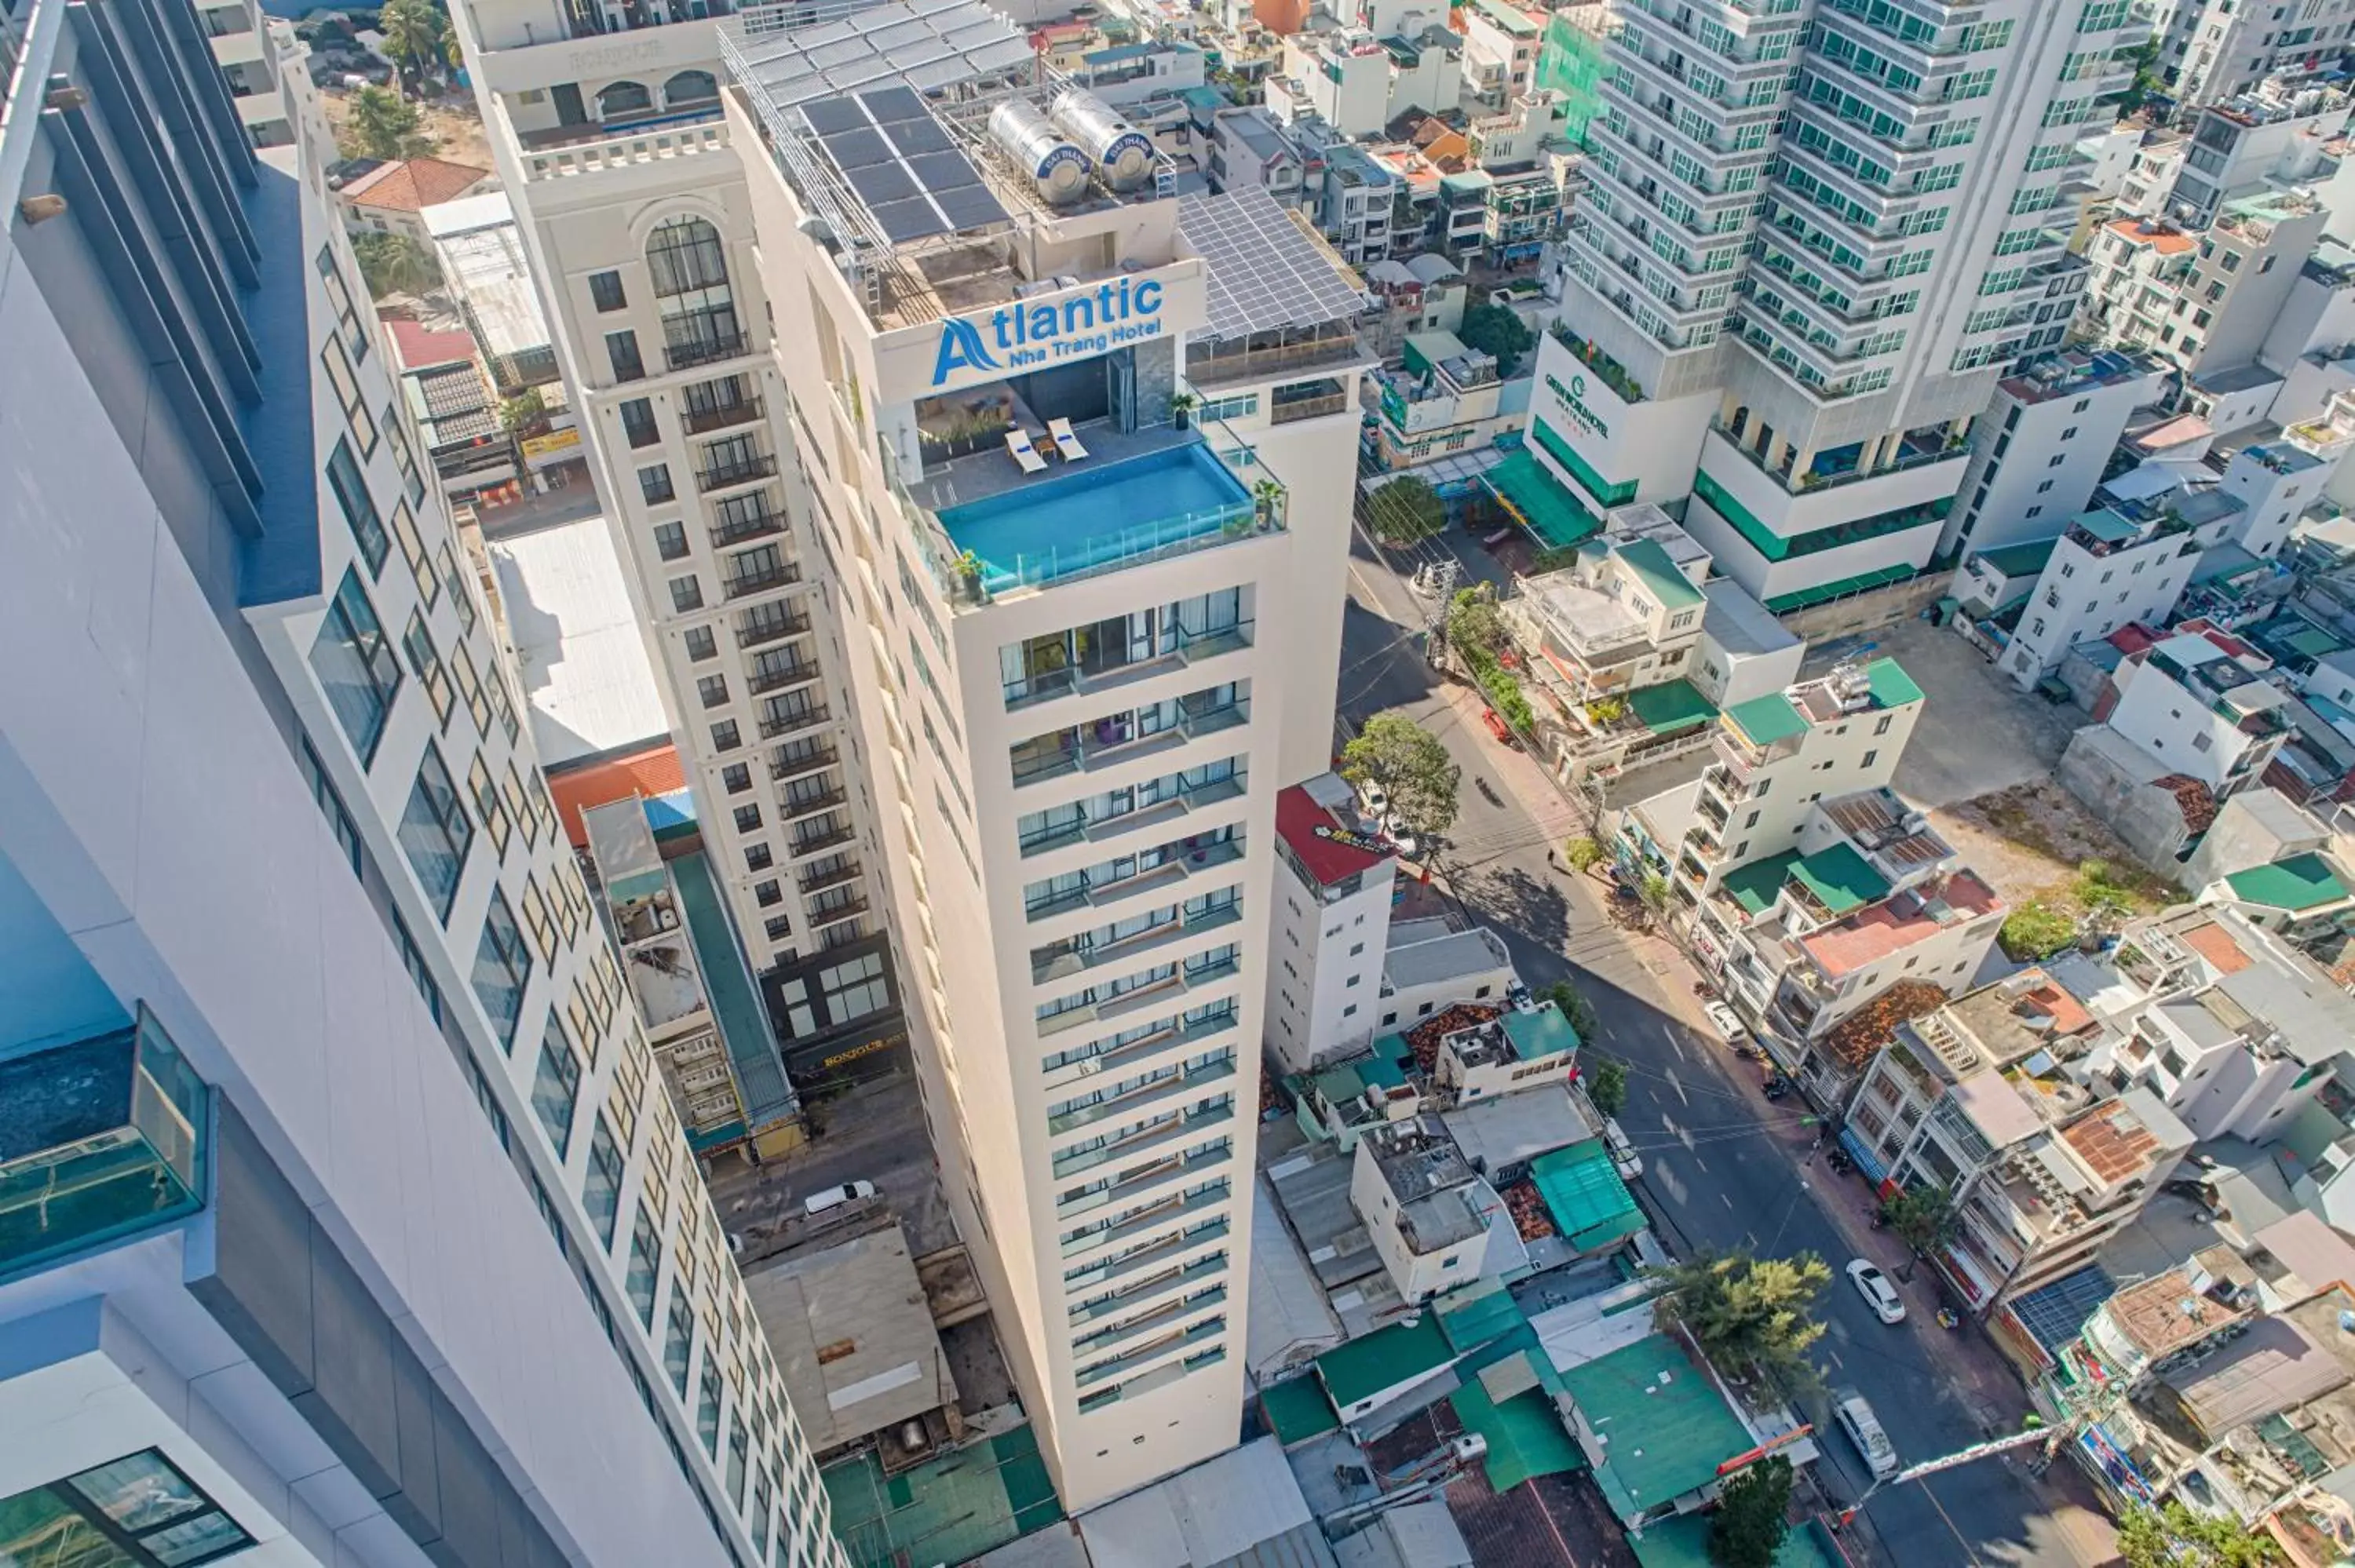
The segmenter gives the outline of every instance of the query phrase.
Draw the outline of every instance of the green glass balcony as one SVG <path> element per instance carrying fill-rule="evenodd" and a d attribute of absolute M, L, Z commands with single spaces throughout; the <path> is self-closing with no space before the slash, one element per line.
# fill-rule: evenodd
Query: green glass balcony
<path fill-rule="evenodd" d="M 204 1204 L 208 1135 L 207 1088 L 144 1007 L 132 1028 L 0 1062 L 0 1279 L 192 1214 Z"/>

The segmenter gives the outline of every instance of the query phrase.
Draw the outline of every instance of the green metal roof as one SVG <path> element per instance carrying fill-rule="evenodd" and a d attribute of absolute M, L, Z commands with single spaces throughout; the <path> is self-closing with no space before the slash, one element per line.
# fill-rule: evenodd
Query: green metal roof
<path fill-rule="evenodd" d="M 1530 1389 L 1497 1403 L 1478 1381 L 1467 1382 L 1449 1398 L 1465 1430 L 1480 1434 L 1487 1442 L 1482 1466 L 1490 1489 L 1500 1494 L 1536 1476 L 1570 1472 L 1585 1467 L 1585 1457 L 1565 1429 L 1550 1398 L 1541 1390 Z"/>
<path fill-rule="evenodd" d="M 2347 646 L 2342 641 L 2324 628 L 2309 625 L 2280 639 L 2283 644 L 2296 654 L 2316 659 Z"/>
<path fill-rule="evenodd" d="M 1814 854 L 1804 856 L 1791 865 L 1790 874 L 1836 917 L 1887 896 L 1891 885 L 1853 846 L 1842 840 Z"/>
<path fill-rule="evenodd" d="M 2137 525 L 2108 508 L 2099 508 L 2078 514 L 2073 521 L 2074 525 L 2102 543 L 2114 545 L 2133 540 L 2140 531 Z"/>
<path fill-rule="evenodd" d="M 1687 680 L 1682 678 L 1661 684 L 1638 688 L 1626 694 L 1627 706 L 1653 735 L 1667 734 L 1704 724 L 1716 715 L 1718 709 Z"/>
<path fill-rule="evenodd" d="M 1721 888 L 1734 898 L 1753 917 L 1764 913 L 1774 905 L 1786 878 L 1800 857 L 1797 851 L 1788 851 L 1739 866 L 1722 876 Z"/>
<path fill-rule="evenodd" d="M 1407 1086 L 1408 1078 L 1404 1066 L 1396 1060 L 1378 1057 L 1356 1063 L 1357 1072 L 1366 1086 L 1393 1089 Z"/>
<path fill-rule="evenodd" d="M 1559 1053 L 1577 1051 L 1582 1043 L 1574 1027 L 1558 1006 L 1549 1002 L 1533 1012 L 1508 1011 L 1501 1021 L 1506 1033 L 1522 1060 L 1533 1060 Z"/>
<path fill-rule="evenodd" d="M 1887 708 L 1925 700 L 1923 692 L 1894 659 L 1881 658 L 1867 665 L 1865 674 L 1870 694 L 1881 707 Z"/>
<path fill-rule="evenodd" d="M 1502 1280 L 1492 1279 L 1467 1286 L 1434 1299 L 1432 1308 L 1448 1341 L 1458 1352 L 1469 1351 L 1528 1322 Z"/>
<path fill-rule="evenodd" d="M 1445 1367 L 1455 1357 L 1434 1316 L 1422 1313 L 1412 1325 L 1397 1322 L 1317 1356 L 1316 1365 L 1335 1406 L 1342 1409 L 1385 1390 L 1404 1384 Z"/>
<path fill-rule="evenodd" d="M 1529 450 L 1520 449 L 1482 472 L 1481 480 L 1515 517 L 1549 548 L 1571 547 L 1601 532 L 1604 521 L 1582 506 Z"/>
<path fill-rule="evenodd" d="M 2058 536 L 2051 538 L 2011 545 L 1977 552 L 1974 558 L 2005 578 L 2037 576 L 2041 574 L 2057 546 Z"/>
<path fill-rule="evenodd" d="M 1581 1254 L 1596 1251 L 1623 1240 L 1641 1230 L 1646 1223 L 1600 1139 L 1592 1139 L 1538 1157 L 1530 1162 L 1530 1178 L 1565 1242 Z"/>
<path fill-rule="evenodd" d="M 1615 553 L 1668 609 L 1689 608 L 1704 603 L 1704 596 L 1676 566 L 1674 560 L 1655 538 L 1636 538 L 1619 545 Z"/>
<path fill-rule="evenodd" d="M 1779 615 L 1907 580 L 1918 575 L 1921 569 L 1902 562 L 1766 599 L 1763 602 L 1769 611 Z"/>
<path fill-rule="evenodd" d="M 1356 1064 L 1344 1064 L 1312 1075 L 1311 1082 L 1314 1088 L 1327 1102 L 1337 1105 L 1363 1093 L 1366 1085 Z"/>
<path fill-rule="evenodd" d="M 1739 704 L 1724 711 L 1724 717 L 1732 721 L 1753 744 L 1763 747 L 1806 733 L 1809 723 L 1781 693 L 1774 693 Z"/>
<path fill-rule="evenodd" d="M 1341 1423 L 1314 1374 L 1295 1377 L 1262 1389 L 1260 1395 L 1263 1409 L 1280 1443 L 1286 1447 L 1338 1427 Z"/>
<path fill-rule="evenodd" d="M 1635 1520 L 1715 1481 L 1721 1464 L 1753 1448 L 1754 1441 L 1708 1376 L 1687 1356 L 1680 1340 L 1656 1333 L 1629 1346 L 1562 1372 L 1565 1389 L 1588 1428 L 1607 1442 L 1595 1478 L 1622 1520 Z"/>
<path fill-rule="evenodd" d="M 2245 902 L 2296 912 L 2342 900 L 2349 895 L 2328 862 L 2319 854 L 2309 853 L 2283 861 L 2229 874 L 2225 879 L 2236 897 Z"/>

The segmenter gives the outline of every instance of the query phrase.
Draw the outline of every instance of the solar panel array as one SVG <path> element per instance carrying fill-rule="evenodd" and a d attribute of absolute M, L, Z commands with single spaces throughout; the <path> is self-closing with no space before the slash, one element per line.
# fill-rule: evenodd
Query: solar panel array
<path fill-rule="evenodd" d="M 905 86 L 890 86 L 805 102 L 800 111 L 826 151 L 889 241 L 898 245 L 938 234 L 971 230 L 1006 220 L 1007 215 L 967 157 L 957 149 L 918 93 Z"/>
<path fill-rule="evenodd" d="M 1189 196 L 1180 199 L 1179 229 L 1188 248 L 1207 261 L 1209 334 L 1220 338 L 1354 319 L 1366 308 L 1363 295 L 1325 251 L 1310 239 L 1267 192 L 1255 186 L 1216 196 Z"/>
<path fill-rule="evenodd" d="M 740 54 L 750 80 L 780 110 L 872 87 L 900 83 L 926 92 L 1007 71 L 1031 62 L 1034 55 L 1026 37 L 979 0 L 896 0 L 837 20 L 744 42 Z"/>

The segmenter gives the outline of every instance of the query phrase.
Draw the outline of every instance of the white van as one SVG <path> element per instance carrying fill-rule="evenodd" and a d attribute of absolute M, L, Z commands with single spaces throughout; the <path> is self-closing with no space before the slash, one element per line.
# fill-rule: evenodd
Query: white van
<path fill-rule="evenodd" d="M 846 1203 L 875 1197 L 877 1189 L 871 1181 L 861 1180 L 836 1186 L 830 1186 L 810 1195 L 805 1202 L 805 1216 L 814 1217 Z"/>
<path fill-rule="evenodd" d="M 1875 1478 L 1884 1478 L 1899 1469 L 1899 1459 L 1891 1442 L 1865 1397 L 1852 1391 L 1845 1391 L 1836 1398 L 1835 1419 Z"/>

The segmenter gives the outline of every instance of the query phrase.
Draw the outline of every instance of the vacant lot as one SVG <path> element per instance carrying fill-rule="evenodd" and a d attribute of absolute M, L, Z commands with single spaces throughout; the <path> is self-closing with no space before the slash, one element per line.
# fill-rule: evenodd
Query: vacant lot
<path fill-rule="evenodd" d="M 2006 935 L 2017 938 L 2041 926 L 2046 933 L 2062 934 L 2097 903 L 2115 913 L 2154 911 L 2183 897 L 2177 889 L 2137 866 L 2122 842 L 2058 784 L 2047 779 L 1994 790 L 1929 815 L 1970 867 L 2000 895 L 2015 913 Z M 2094 862 L 2104 868 L 2099 875 L 2087 875 L 2084 869 Z"/>

